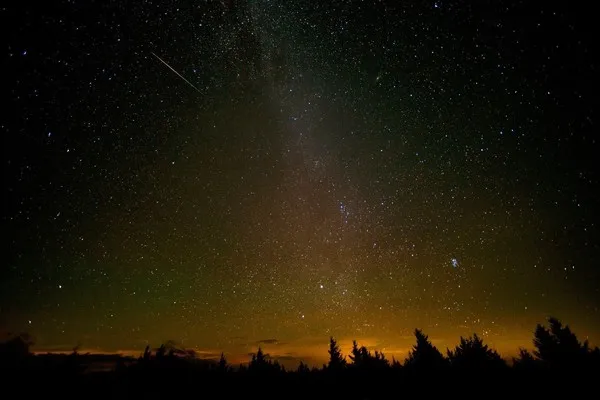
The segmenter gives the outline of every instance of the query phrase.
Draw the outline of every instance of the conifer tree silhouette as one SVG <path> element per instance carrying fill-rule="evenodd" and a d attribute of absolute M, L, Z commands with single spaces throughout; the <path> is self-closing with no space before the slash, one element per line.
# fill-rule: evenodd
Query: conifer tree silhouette
<path fill-rule="evenodd" d="M 346 359 L 342 354 L 339 346 L 334 338 L 330 336 L 330 343 L 328 352 L 330 356 L 330 359 L 327 368 L 334 371 L 343 370 L 346 366 Z"/>
<path fill-rule="evenodd" d="M 297 369 L 297 372 L 301 374 L 306 374 L 310 372 L 310 370 L 308 366 L 302 361 L 300 361 L 300 363 Z"/>
<path fill-rule="evenodd" d="M 218 362 L 217 366 L 217 370 L 221 372 L 227 372 L 229 369 L 229 367 L 225 356 L 224 355 L 223 351 L 220 356 L 219 362 Z"/>
<path fill-rule="evenodd" d="M 249 367 L 249 369 L 257 371 L 264 370 L 265 370 L 267 365 L 268 365 L 268 362 L 261 347 L 258 347 L 258 349 L 256 353 L 252 354 L 252 358 Z"/>
<path fill-rule="evenodd" d="M 421 330 L 417 329 L 415 331 L 415 335 L 417 342 L 409 353 L 408 357 L 405 362 L 405 366 L 414 369 L 439 369 L 444 367 L 447 365 L 447 361 L 439 350 L 429 341 L 428 336 L 424 334 Z"/>
<path fill-rule="evenodd" d="M 167 353 L 167 349 L 165 345 L 166 344 L 161 344 L 157 350 L 156 349 L 155 356 L 156 360 L 160 362 L 161 361 L 166 357 Z"/>
<path fill-rule="evenodd" d="M 145 348 L 143 353 L 140 359 L 140 361 L 142 361 L 146 363 L 150 362 L 151 358 L 151 352 L 150 345 L 147 345 Z"/>
<path fill-rule="evenodd" d="M 358 346 L 357 341 L 353 339 L 353 346 L 351 350 L 351 355 L 350 353 L 349 357 L 352 362 L 353 367 L 360 367 L 362 363 L 361 350 Z"/>
<path fill-rule="evenodd" d="M 359 347 L 355 339 L 353 342 L 353 347 L 349 356 L 352 361 L 352 367 L 356 368 L 373 369 L 388 367 L 390 363 L 385 359 L 385 355 L 381 352 L 375 351 L 374 355 L 364 346 Z"/>
<path fill-rule="evenodd" d="M 273 371 L 276 372 L 286 372 L 285 368 L 284 366 L 280 364 L 278 360 L 275 360 L 272 362 L 267 363 L 271 366 Z"/>
<path fill-rule="evenodd" d="M 520 347 L 518 357 L 514 358 L 513 356 L 513 366 L 518 369 L 531 369 L 537 366 L 537 361 L 533 355 L 526 349 Z"/>
<path fill-rule="evenodd" d="M 582 367 L 588 363 L 592 357 L 587 340 L 582 344 L 568 326 L 564 326 L 557 318 L 551 317 L 548 320 L 550 329 L 538 324 L 534 333 L 534 338 L 533 343 L 535 348 L 534 353 L 535 357 L 546 367 L 561 368 L 571 368 Z"/>
<path fill-rule="evenodd" d="M 393 357 L 392 356 L 391 368 L 396 369 L 401 369 L 402 367 L 402 363 L 397 360 Z"/>
<path fill-rule="evenodd" d="M 489 348 L 487 345 L 483 344 L 483 340 L 475 333 L 472 337 L 466 338 L 461 337 L 459 346 L 458 344 L 454 351 L 448 350 L 447 352 L 450 363 L 453 367 L 475 370 L 506 367 L 506 363 L 496 351 Z"/>
<path fill-rule="evenodd" d="M 375 350 L 374 354 L 374 358 L 373 360 L 375 368 L 382 368 L 389 367 L 389 362 L 385 357 L 384 352 Z"/>

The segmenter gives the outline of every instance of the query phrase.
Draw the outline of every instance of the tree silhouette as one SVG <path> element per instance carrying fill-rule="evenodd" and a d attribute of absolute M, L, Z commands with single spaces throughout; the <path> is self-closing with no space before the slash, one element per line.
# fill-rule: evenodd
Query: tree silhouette
<path fill-rule="evenodd" d="M 354 366 L 359 366 L 362 364 L 361 361 L 362 356 L 361 353 L 361 349 L 359 348 L 356 340 L 353 340 L 353 345 L 350 356 L 349 357 L 352 362 Z"/>
<path fill-rule="evenodd" d="M 330 359 L 327 368 L 334 371 L 340 370 L 346 368 L 346 359 L 342 354 L 339 346 L 334 338 L 330 336 L 330 343 L 328 352 L 330 356 Z"/>
<path fill-rule="evenodd" d="M 151 350 L 149 345 L 147 345 L 140 359 L 140 361 L 147 362 L 145 363 L 150 362 L 151 358 Z"/>
<path fill-rule="evenodd" d="M 518 357 L 516 358 L 513 357 L 513 364 L 515 368 L 520 369 L 531 369 L 537 366 L 537 361 L 533 355 L 527 350 L 523 348 L 520 348 Z"/>
<path fill-rule="evenodd" d="M 374 354 L 373 363 L 376 368 L 382 368 L 389 367 L 389 362 L 385 357 L 384 352 L 375 350 Z"/>
<path fill-rule="evenodd" d="M 544 365 L 548 367 L 561 368 L 582 366 L 592 358 L 592 352 L 590 351 L 588 342 L 580 343 L 575 334 L 570 330 L 569 326 L 563 326 L 558 319 L 552 317 L 548 319 L 550 329 L 538 324 L 534 333 L 534 338 L 533 343 L 535 347 L 534 354 L 537 359 Z"/>
<path fill-rule="evenodd" d="M 385 358 L 384 353 L 375 350 L 374 356 L 365 346 L 358 347 L 357 341 L 353 340 L 353 347 L 351 351 L 351 355 L 349 356 L 352 361 L 352 366 L 355 368 L 373 369 L 382 368 L 389 366 L 389 362 Z"/>
<path fill-rule="evenodd" d="M 297 372 L 301 374 L 308 374 L 310 371 L 309 367 L 303 362 L 301 360 L 300 363 L 297 369 Z"/>
<path fill-rule="evenodd" d="M 437 369 L 445 367 L 447 365 L 447 361 L 439 350 L 429 341 L 428 336 L 424 334 L 421 330 L 417 329 L 415 331 L 415 335 L 417 342 L 409 353 L 408 357 L 405 362 L 405 366 L 414 369 Z"/>
<path fill-rule="evenodd" d="M 222 352 L 220 356 L 219 363 L 218 361 L 217 367 L 218 371 L 223 372 L 227 372 L 229 369 L 229 367 L 226 359 L 223 352 Z"/>
<path fill-rule="evenodd" d="M 167 353 L 167 349 L 165 344 L 161 344 L 159 348 L 157 349 L 156 350 L 155 355 L 155 359 L 160 362 L 161 361 L 166 357 Z"/>
<path fill-rule="evenodd" d="M 278 363 L 275 364 L 268 360 L 267 355 L 263 351 L 261 347 L 259 347 L 256 353 L 253 353 L 248 369 L 249 371 L 257 373 L 262 373 L 270 371 L 280 370 L 280 367 Z"/>
<path fill-rule="evenodd" d="M 596 346 L 595 348 L 590 351 L 588 358 L 589 363 L 591 367 L 597 370 L 600 369 L 600 348 Z"/>
<path fill-rule="evenodd" d="M 172 341 L 165 342 L 157 348 L 146 347 L 137 360 L 125 357 L 116 361 L 116 368 L 98 373 L 95 362 L 102 368 L 115 360 L 114 356 L 78 354 L 76 347 L 71 355 L 59 354 L 33 355 L 29 353 L 30 339 L 25 335 L 12 337 L 9 341 L 0 344 L 0 375 L 10 382 L 10 377 L 31 374 L 32 380 L 72 382 L 74 386 L 88 385 L 87 390 L 105 389 L 104 398 L 128 388 L 137 388 L 144 397 L 180 396 L 186 388 L 199 383 L 208 388 L 262 387 L 272 382 L 274 387 L 283 386 L 290 387 L 293 398 L 314 398 L 315 394 L 333 398 L 343 397 L 349 399 L 382 398 L 390 388 L 406 384 L 420 389 L 422 394 L 435 387 L 430 382 L 446 383 L 459 377 L 467 382 L 460 390 L 479 389 L 472 382 L 487 382 L 495 388 L 499 381 L 515 394 L 523 386 L 539 383 L 540 376 L 552 384 L 536 385 L 536 395 L 545 389 L 554 392 L 559 384 L 571 389 L 586 386 L 578 383 L 594 377 L 600 364 L 600 350 L 596 347 L 592 350 L 587 342 L 581 343 L 567 325 L 563 326 L 557 319 L 550 319 L 548 328 L 537 325 L 534 338 L 535 350 L 531 352 L 521 348 L 511 370 L 495 350 L 490 349 L 477 334 L 464 338 L 444 356 L 421 330 L 415 330 L 416 341 L 403 365 L 393 357 L 390 363 L 382 352 L 368 349 L 354 340 L 347 361 L 335 339 L 330 336 L 329 349 L 329 361 L 321 370 L 315 366 L 311 369 L 303 362 L 290 373 L 259 347 L 250 360 L 238 369 L 229 365 L 223 352 L 218 360 L 208 362 L 196 357 L 194 352 L 177 345 Z M 276 391 L 260 397 L 280 396 L 282 392 Z M 577 369 L 573 375 L 569 369 Z"/>
<path fill-rule="evenodd" d="M 33 342 L 30 336 L 26 333 L 22 333 L 15 335 L 4 342 L 0 343 L 0 355 L 4 357 L 24 357 L 30 354 L 29 350 Z"/>
<path fill-rule="evenodd" d="M 258 348 L 257 352 L 252 354 L 252 357 L 250 365 L 252 367 L 257 367 L 267 363 L 267 361 L 265 357 L 261 347 L 258 347 Z"/>
<path fill-rule="evenodd" d="M 475 370 L 506 367 L 506 363 L 495 350 L 488 348 L 488 346 L 483 344 L 483 340 L 475 333 L 472 337 L 466 338 L 461 337 L 459 346 L 458 344 L 454 351 L 448 350 L 447 352 L 450 363 L 453 367 Z"/>
<path fill-rule="evenodd" d="M 269 359 L 269 364 L 272 368 L 273 371 L 278 372 L 286 372 L 285 368 L 284 366 L 280 364 L 278 360 L 274 360 L 272 363 Z"/>
<path fill-rule="evenodd" d="M 0 343 L 0 365 L 4 364 L 11 365 L 18 365 L 25 362 L 31 354 L 30 352 L 30 348 L 33 344 L 31 336 L 25 332 L 12 337 L 4 342 Z"/>

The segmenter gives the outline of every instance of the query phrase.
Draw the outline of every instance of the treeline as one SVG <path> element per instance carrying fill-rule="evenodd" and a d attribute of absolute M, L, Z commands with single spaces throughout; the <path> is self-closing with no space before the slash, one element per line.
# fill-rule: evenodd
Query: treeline
<path fill-rule="evenodd" d="M 543 393 L 554 394 L 553 389 L 567 389 L 574 393 L 595 386 L 594 378 L 600 376 L 600 349 L 580 341 L 570 328 L 555 318 L 549 318 L 547 327 L 538 324 L 534 332 L 532 352 L 520 348 L 519 355 L 508 362 L 492 349 L 477 334 L 461 339 L 457 346 L 442 353 L 420 329 L 415 330 L 416 342 L 405 360 L 388 359 L 383 352 L 370 350 L 355 341 L 349 354 L 343 354 L 335 338 L 329 338 L 329 361 L 320 368 L 310 367 L 301 361 L 296 369 L 288 370 L 275 359 L 270 357 L 259 347 L 247 363 L 237 366 L 230 365 L 223 353 L 218 361 L 201 360 L 193 351 L 180 348 L 170 341 L 153 350 L 148 346 L 138 359 L 117 358 L 116 368 L 103 372 L 87 372 L 84 357 L 76 352 L 62 358 L 60 363 L 42 362 L 43 357 L 30 355 L 29 348 L 31 342 L 27 336 L 20 335 L 0 345 L 0 357 L 3 375 L 19 379 L 28 377 L 58 385 L 66 385 L 76 391 L 94 390 L 111 397 L 128 396 L 172 397 L 187 395 L 188 390 L 200 389 L 204 397 L 212 397 L 213 390 L 225 398 L 242 396 L 254 386 L 260 391 L 249 397 L 302 398 L 346 397 L 351 398 L 396 398 L 399 390 L 418 390 L 422 393 L 436 392 L 449 385 L 459 385 L 460 390 L 474 392 L 482 385 L 489 391 L 491 385 L 497 393 L 528 388 L 538 394 Z"/>
<path fill-rule="evenodd" d="M 556 318 L 549 318 L 548 328 L 538 324 L 534 332 L 533 344 L 535 349 L 532 353 L 522 347 L 519 351 L 519 356 L 512 359 L 512 363 L 508 363 L 499 353 L 492 349 L 476 334 L 466 338 L 461 337 L 460 342 L 453 350 L 448 349 L 445 355 L 431 343 L 428 337 L 422 330 L 416 329 L 414 333 L 416 342 L 403 363 L 395 359 L 388 360 L 384 353 L 376 350 L 372 353 L 366 346 L 360 346 L 355 340 L 350 353 L 347 357 L 343 354 L 335 338 L 331 337 L 329 344 L 329 361 L 320 368 L 310 368 L 301 361 L 295 372 L 302 373 L 323 371 L 366 370 L 400 369 L 421 370 L 463 369 L 480 371 L 490 369 L 495 370 L 512 367 L 519 369 L 559 369 L 563 368 L 574 369 L 589 368 L 600 364 L 600 351 L 598 347 L 591 348 L 588 341 L 580 342 L 575 333 Z M 289 372 L 275 359 L 271 359 L 259 346 L 257 352 L 252 354 L 249 363 L 235 368 L 228 364 L 224 354 L 211 368 L 221 372 L 231 372 L 235 370 L 243 372 Z M 193 361 L 196 354 L 192 351 L 178 348 L 172 341 L 160 346 L 153 354 L 148 346 L 139 360 L 140 364 L 157 364 L 177 360 Z"/>

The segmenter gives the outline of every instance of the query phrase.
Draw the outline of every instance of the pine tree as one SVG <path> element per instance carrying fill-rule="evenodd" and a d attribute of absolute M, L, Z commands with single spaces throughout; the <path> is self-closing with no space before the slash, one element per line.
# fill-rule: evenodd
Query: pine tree
<path fill-rule="evenodd" d="M 330 343 L 328 352 L 330 356 L 330 358 L 327 368 L 334 371 L 344 369 L 346 366 L 346 360 L 343 356 L 341 352 L 340 348 L 336 341 L 333 337 L 330 337 Z"/>
<path fill-rule="evenodd" d="M 310 372 L 310 371 L 309 367 L 303 362 L 301 360 L 300 363 L 298 367 L 297 372 L 301 374 L 306 374 Z"/>
<path fill-rule="evenodd" d="M 402 363 L 397 360 L 393 357 L 392 359 L 391 368 L 394 369 L 401 369 L 402 367 Z"/>
<path fill-rule="evenodd" d="M 144 352 L 139 361 L 148 362 L 151 360 L 151 350 L 149 345 L 148 344 L 145 348 Z"/>
<path fill-rule="evenodd" d="M 534 354 L 541 364 L 550 367 L 559 367 L 564 368 L 581 367 L 591 360 L 592 354 L 587 341 L 580 343 L 576 336 L 571 330 L 568 325 L 563 327 L 562 323 L 557 319 L 552 317 L 548 319 L 549 325 L 549 330 L 543 326 L 538 324 L 534 333 L 534 338 L 533 343 L 535 347 Z"/>
<path fill-rule="evenodd" d="M 428 336 L 424 334 L 421 330 L 417 329 L 415 331 L 415 335 L 417 342 L 409 353 L 409 355 L 405 363 L 406 367 L 421 369 L 421 368 L 438 369 L 447 365 L 447 361 L 439 350 L 429 341 Z"/>
<path fill-rule="evenodd" d="M 268 363 L 266 358 L 260 346 L 257 351 L 257 353 L 252 354 L 252 358 L 249 367 L 250 369 L 259 370 L 265 369 Z"/>
<path fill-rule="evenodd" d="M 374 363 L 377 368 L 383 368 L 388 367 L 390 366 L 389 361 L 385 358 L 385 354 L 381 351 L 376 350 L 375 353 L 374 359 Z"/>
<path fill-rule="evenodd" d="M 513 357 L 513 364 L 515 368 L 526 369 L 530 369 L 536 366 L 537 361 L 531 353 L 527 350 L 523 348 L 519 348 L 519 356 L 516 358 Z"/>
<path fill-rule="evenodd" d="M 470 369 L 475 370 L 475 369 L 498 368 L 505 367 L 506 363 L 496 351 L 489 348 L 487 345 L 483 344 L 483 340 L 475 334 L 471 337 L 467 338 L 460 337 L 460 344 L 452 351 L 448 350 L 448 358 L 452 366 L 455 367 Z"/>
<path fill-rule="evenodd" d="M 161 346 L 156 350 L 155 357 L 157 361 L 161 361 L 165 358 L 167 351 L 165 344 L 161 344 Z"/>
<path fill-rule="evenodd" d="M 275 360 L 272 362 L 269 361 L 269 366 L 272 367 L 271 369 L 276 372 L 286 372 L 284 366 L 280 364 L 278 360 Z"/>
<path fill-rule="evenodd" d="M 361 349 L 359 348 L 356 340 L 353 340 L 353 345 L 350 356 L 349 357 L 352 362 L 352 365 L 356 367 L 360 366 L 361 362 Z"/>
<path fill-rule="evenodd" d="M 223 352 L 222 351 L 217 367 L 217 369 L 222 372 L 227 372 L 229 368 L 228 364 Z"/>
<path fill-rule="evenodd" d="M 378 369 L 388 367 L 389 363 L 384 354 L 376 350 L 374 353 L 374 355 L 364 346 L 359 347 L 356 341 L 353 341 L 353 347 L 349 356 L 352 361 L 352 367 L 356 368 L 371 369 Z"/>

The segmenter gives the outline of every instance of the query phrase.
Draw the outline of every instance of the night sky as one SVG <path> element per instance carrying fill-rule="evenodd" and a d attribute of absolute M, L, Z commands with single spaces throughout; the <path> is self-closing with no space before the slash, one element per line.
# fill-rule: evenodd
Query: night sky
<path fill-rule="evenodd" d="M 459 336 L 476 332 L 507 357 L 521 346 L 530 347 L 534 326 L 554 314 L 595 345 L 600 343 L 600 295 L 597 158 L 600 150 L 595 135 L 596 66 L 592 49 L 592 17 L 573 3 L 434 1 L 247 1 L 57 1 L 0 9 L 8 40 L 2 61 L 5 107 L 2 114 L 4 259 L 0 273 L 0 332 L 30 332 L 39 351 L 71 350 L 140 353 L 147 343 L 156 346 L 170 338 L 209 357 L 224 351 L 231 361 L 242 361 L 259 346 L 284 361 L 323 362 L 330 335 L 337 337 L 346 353 L 352 339 L 402 360 L 413 342 L 412 331 L 421 327 L 442 350 L 457 343 Z"/>

